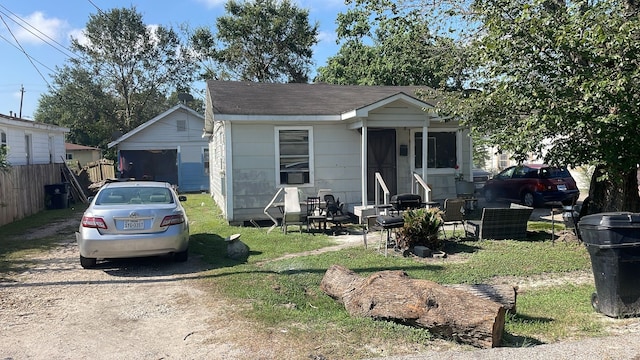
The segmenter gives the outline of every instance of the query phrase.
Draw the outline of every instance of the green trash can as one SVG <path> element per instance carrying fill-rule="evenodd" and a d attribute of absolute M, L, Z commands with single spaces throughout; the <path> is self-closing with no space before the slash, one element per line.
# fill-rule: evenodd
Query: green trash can
<path fill-rule="evenodd" d="M 596 310 L 610 317 L 623 317 L 640 315 L 640 213 L 620 212 L 613 212 L 609 213 L 602 213 L 585 216 L 579 221 L 578 227 L 583 241 L 590 255 L 596 290 L 591 299 L 592 305 Z"/>
<path fill-rule="evenodd" d="M 60 183 L 56 184 L 45 185 L 45 205 L 47 209 L 63 209 L 68 208 L 69 202 L 69 183 Z"/>

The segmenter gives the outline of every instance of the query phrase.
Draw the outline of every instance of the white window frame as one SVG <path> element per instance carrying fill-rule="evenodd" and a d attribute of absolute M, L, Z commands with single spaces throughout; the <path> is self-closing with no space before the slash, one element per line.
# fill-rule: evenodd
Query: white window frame
<path fill-rule="evenodd" d="M 313 186 L 314 182 L 314 153 L 313 126 L 276 126 L 274 129 L 275 157 L 275 182 L 277 187 L 282 187 L 294 185 L 300 187 L 306 187 Z M 304 130 L 308 132 L 308 136 L 309 178 L 309 182 L 297 184 L 283 184 L 280 180 L 280 161 L 281 157 L 280 152 L 280 132 L 284 130 Z"/>
<path fill-rule="evenodd" d="M 460 167 L 459 171 L 462 171 L 463 166 L 462 153 L 462 132 L 457 128 L 429 128 L 427 131 L 427 136 L 431 133 L 441 132 L 456 133 L 456 164 Z M 423 132 L 422 129 L 415 128 L 417 129 L 411 129 L 410 134 L 410 151 L 412 172 L 422 173 L 422 168 L 415 168 L 415 159 L 416 155 L 415 151 L 416 147 L 415 140 L 415 134 L 419 132 Z M 455 167 L 449 168 L 427 168 L 427 173 L 432 174 L 451 175 L 455 174 Z M 422 164 L 424 165 L 426 159 L 423 159 Z"/>

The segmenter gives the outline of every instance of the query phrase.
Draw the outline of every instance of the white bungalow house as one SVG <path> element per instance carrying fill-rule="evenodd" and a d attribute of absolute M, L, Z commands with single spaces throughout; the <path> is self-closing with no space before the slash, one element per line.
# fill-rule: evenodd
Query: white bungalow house
<path fill-rule="evenodd" d="M 204 116 L 182 104 L 178 104 L 108 144 L 108 148 L 117 147 L 118 157 L 118 170 L 124 176 L 139 179 L 146 178 L 161 181 L 165 181 L 178 186 L 179 192 L 186 192 L 207 191 L 209 187 L 209 166 L 208 141 L 201 136 L 204 123 Z"/>
<path fill-rule="evenodd" d="M 297 186 L 303 195 L 312 196 L 327 188 L 345 204 L 348 210 L 357 214 L 377 201 L 384 204 L 393 194 L 418 193 L 424 200 L 439 200 L 456 196 L 456 176 L 461 174 L 471 180 L 472 156 L 471 138 L 467 129 L 460 129 L 457 121 L 443 119 L 432 112 L 434 101 L 422 99 L 415 94 L 420 87 L 398 86 L 345 86 L 325 84 L 284 84 L 218 81 L 209 80 L 207 87 L 204 135 L 209 141 L 211 169 L 210 174 L 210 193 L 229 223 L 240 224 L 269 218 L 266 208 L 281 187 Z"/>
<path fill-rule="evenodd" d="M 27 120 L 0 114 L 0 146 L 7 147 L 8 151 L 7 158 L 8 162 L 13 166 L 24 165 L 47 164 L 60 164 L 65 162 L 66 155 L 65 146 L 65 136 L 70 130 L 66 128 L 44 123 Z"/>
<path fill-rule="evenodd" d="M 0 114 L 0 147 L 6 150 L 7 160 L 11 167 L 6 171 L 0 171 L 0 226 L 23 218 L 36 213 L 44 209 L 46 204 L 45 186 L 63 182 L 62 170 L 66 155 L 64 142 L 65 136 L 70 130 L 67 128 L 39 122 L 17 118 L 13 116 Z"/>

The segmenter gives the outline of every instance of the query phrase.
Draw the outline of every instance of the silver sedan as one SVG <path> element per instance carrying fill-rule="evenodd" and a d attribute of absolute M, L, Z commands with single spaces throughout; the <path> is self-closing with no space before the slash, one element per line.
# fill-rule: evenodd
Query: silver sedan
<path fill-rule="evenodd" d="M 164 182 L 148 181 L 124 181 L 107 183 L 98 192 L 83 215 L 76 237 L 80 251 L 80 263 L 83 268 L 95 267 L 97 259 L 124 258 L 172 254 L 176 261 L 186 261 L 188 257 L 189 231 L 188 219 L 185 211 L 180 202 L 186 200 L 186 196 L 178 196 L 170 184 Z"/>

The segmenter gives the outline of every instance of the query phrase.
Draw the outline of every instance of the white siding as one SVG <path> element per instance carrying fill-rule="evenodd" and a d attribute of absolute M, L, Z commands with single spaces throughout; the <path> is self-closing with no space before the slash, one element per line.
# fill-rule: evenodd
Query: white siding
<path fill-rule="evenodd" d="M 25 136 L 30 136 L 31 142 L 31 153 L 30 164 L 41 164 L 56 163 L 64 163 L 66 155 L 64 141 L 65 134 L 69 132 L 69 129 L 52 125 L 22 120 L 15 120 L 4 118 L 0 118 L 0 131 L 4 131 L 7 135 L 8 156 L 7 157 L 10 164 L 15 165 L 27 165 L 27 156 L 25 140 Z M 52 142 L 53 148 L 50 147 L 50 137 L 52 137 Z"/>
<path fill-rule="evenodd" d="M 349 211 L 362 202 L 361 191 L 361 146 L 362 136 L 358 130 L 348 128 L 347 124 L 341 122 L 325 123 L 310 121 L 301 121 L 296 123 L 272 121 L 263 123 L 239 121 L 232 124 L 217 122 L 212 126 L 209 149 L 212 157 L 212 166 L 210 188 L 213 198 L 231 223 L 239 223 L 249 220 L 262 220 L 267 218 L 263 211 L 278 190 L 277 181 L 275 131 L 278 126 L 298 126 L 311 127 L 313 132 L 312 148 L 314 183 L 298 186 L 304 196 L 316 195 L 319 189 L 331 189 L 333 194 L 346 204 Z M 445 128 L 457 130 L 457 122 L 429 122 L 430 118 L 422 109 L 400 102 L 396 102 L 370 112 L 364 121 L 369 128 L 380 127 L 396 129 L 396 146 L 398 177 L 398 192 L 411 192 L 412 157 L 400 156 L 399 145 L 411 146 L 411 129 L 422 131 L 425 124 L 434 128 Z M 432 176 L 429 180 L 444 198 L 451 192 L 455 195 L 453 168 L 450 173 Z M 471 147 L 467 131 L 461 135 L 461 158 L 463 169 L 470 171 Z M 231 146 L 232 164 L 226 164 L 225 146 Z M 232 179 L 233 189 L 225 189 L 224 182 L 226 178 Z M 228 202 L 233 205 L 233 215 L 225 213 Z M 281 215 L 274 208 L 272 215 Z M 213 115 L 206 118 L 213 123 Z"/>
<path fill-rule="evenodd" d="M 202 137 L 203 119 L 192 114 L 182 109 L 178 109 L 165 117 L 153 123 L 142 131 L 137 132 L 117 145 L 119 150 L 151 150 L 176 149 L 180 146 L 184 147 L 188 144 L 188 149 L 180 154 L 183 158 L 200 160 L 201 147 L 207 145 L 207 139 Z M 178 120 L 182 120 L 186 121 L 186 131 L 177 131 L 178 127 Z"/>

